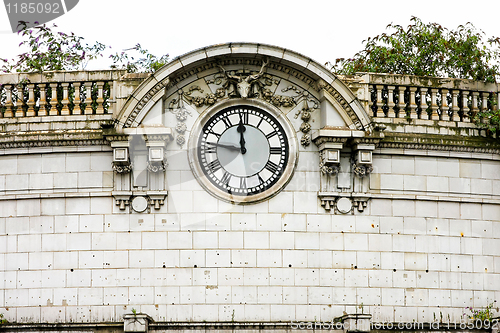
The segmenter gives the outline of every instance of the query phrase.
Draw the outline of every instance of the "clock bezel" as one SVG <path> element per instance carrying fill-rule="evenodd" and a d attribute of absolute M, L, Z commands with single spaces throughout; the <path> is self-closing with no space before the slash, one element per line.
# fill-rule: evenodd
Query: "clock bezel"
<path fill-rule="evenodd" d="M 298 160 L 298 145 L 296 133 L 293 126 L 284 113 L 275 107 L 263 101 L 255 99 L 233 99 L 222 101 L 212 106 L 200 114 L 193 127 L 189 138 L 188 149 L 188 157 L 190 166 L 198 182 L 208 193 L 217 198 L 224 201 L 236 204 L 249 204 L 261 202 L 270 198 L 277 194 L 288 184 L 292 177 Z M 246 196 L 236 195 L 225 192 L 213 184 L 206 176 L 198 156 L 198 144 L 200 136 L 203 135 L 203 127 L 210 119 L 220 111 L 224 109 L 238 106 L 249 106 L 262 109 L 271 115 L 281 126 L 287 138 L 288 148 L 288 160 L 279 179 L 269 188 L 259 193 Z"/>

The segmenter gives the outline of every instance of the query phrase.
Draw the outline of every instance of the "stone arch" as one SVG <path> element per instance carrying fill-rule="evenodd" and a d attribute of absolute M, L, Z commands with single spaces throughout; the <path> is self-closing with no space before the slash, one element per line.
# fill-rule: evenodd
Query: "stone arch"
<path fill-rule="evenodd" d="M 300 81 L 302 85 L 311 87 L 317 91 L 320 102 L 326 102 L 321 105 L 321 128 L 338 127 L 332 122 L 330 113 L 335 113 L 343 119 L 345 128 L 352 130 L 370 131 L 371 119 L 359 101 L 345 83 L 323 66 L 313 60 L 293 51 L 270 45 L 250 43 L 228 43 L 198 49 L 176 58 L 141 83 L 130 96 L 116 119 L 118 130 L 133 127 L 138 127 L 148 112 L 157 102 L 166 97 L 166 92 L 179 87 L 180 83 L 196 77 L 203 72 L 218 70 L 218 64 L 240 64 L 244 66 L 258 66 L 266 58 L 269 62 L 268 69 L 278 73 L 292 80 Z"/>

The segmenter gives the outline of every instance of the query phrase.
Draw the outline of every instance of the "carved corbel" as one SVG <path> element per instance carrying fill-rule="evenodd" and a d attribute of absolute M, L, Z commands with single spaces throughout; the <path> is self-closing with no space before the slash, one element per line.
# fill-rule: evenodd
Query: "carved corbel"
<path fill-rule="evenodd" d="M 354 206 L 359 212 L 363 212 L 366 209 L 368 201 L 371 198 L 367 197 L 353 197 L 353 202 Z"/>
<path fill-rule="evenodd" d="M 113 191 L 112 194 L 115 200 L 116 207 L 117 206 L 118 206 L 120 210 L 124 210 L 130 205 L 131 195 L 132 197 L 132 192 L 126 191 Z"/>
<path fill-rule="evenodd" d="M 353 146 L 352 167 L 353 173 L 358 177 L 362 178 L 370 174 L 373 170 L 372 162 L 373 163 L 372 157 L 372 153 L 375 148 L 375 143 L 355 143 Z"/>
<path fill-rule="evenodd" d="M 147 193 L 150 200 L 151 206 L 156 210 L 160 210 L 161 206 L 163 206 L 167 195 L 167 191 L 149 191 Z"/>
<path fill-rule="evenodd" d="M 118 141 L 116 142 L 112 142 L 111 147 L 112 145 L 113 151 L 113 157 L 112 168 L 114 172 L 121 174 L 130 173 L 132 169 L 132 164 L 129 157 L 129 141 Z"/>
<path fill-rule="evenodd" d="M 148 160 L 147 169 L 154 173 L 166 170 L 167 163 L 166 159 L 164 155 L 164 148 L 162 142 L 148 142 L 147 144 L 149 149 L 148 154 Z"/>
<path fill-rule="evenodd" d="M 341 143 L 326 143 L 321 145 L 320 146 L 320 165 L 319 165 L 321 173 L 324 175 L 330 176 L 335 175 L 339 172 L 340 168 L 340 154 L 343 144 Z"/>
<path fill-rule="evenodd" d="M 336 175 L 339 171 L 340 167 L 340 158 L 341 152 L 347 139 L 347 138 L 336 137 L 315 136 L 313 139 L 319 150 L 320 158 L 320 162 L 319 166 L 322 174 L 328 176 L 332 176 Z"/>
<path fill-rule="evenodd" d="M 361 213 L 366 209 L 370 197 L 366 196 L 353 194 L 349 196 L 349 194 L 333 193 L 319 193 L 318 195 L 321 201 L 321 204 L 328 213 L 332 211 L 336 214 L 354 214 L 355 209 L 356 210 Z"/>

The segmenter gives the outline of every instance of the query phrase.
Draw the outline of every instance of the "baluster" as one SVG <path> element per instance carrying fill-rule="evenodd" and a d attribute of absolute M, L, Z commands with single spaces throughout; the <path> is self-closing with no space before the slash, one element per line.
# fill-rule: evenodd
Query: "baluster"
<path fill-rule="evenodd" d="M 49 115 L 59 115 L 59 113 L 57 109 L 58 102 L 57 95 L 57 90 L 58 84 L 56 83 L 50 83 L 51 93 L 50 108 Z"/>
<path fill-rule="evenodd" d="M 61 84 L 63 91 L 62 101 L 61 102 L 62 106 L 61 111 L 61 115 L 70 115 L 69 104 L 69 93 L 68 91 L 69 87 L 69 83 L 63 82 L 65 83 L 61 83 Z"/>
<path fill-rule="evenodd" d="M 478 104 L 478 100 L 479 92 L 475 91 L 473 92 L 472 93 L 472 99 L 471 116 L 471 120 L 473 120 L 475 116 L 479 111 Z"/>
<path fill-rule="evenodd" d="M 410 112 L 410 118 L 413 119 L 417 119 L 418 117 L 416 110 L 417 109 L 417 105 L 415 101 L 415 95 L 418 88 L 416 87 L 409 87 L 410 93 L 410 100 L 409 104 Z"/>
<path fill-rule="evenodd" d="M 480 95 L 479 112 L 484 112 L 488 110 L 488 101 L 489 93 L 487 92 L 481 92 Z M 487 121 L 485 118 L 481 117 L 479 119 L 481 123 L 486 123 Z"/>
<path fill-rule="evenodd" d="M 28 99 L 27 104 L 28 108 L 27 111 L 26 116 L 34 116 L 36 115 L 34 107 L 35 106 L 34 93 L 35 85 L 33 84 L 29 84 L 27 85 L 28 89 Z"/>
<path fill-rule="evenodd" d="M 446 120 L 450 119 L 451 121 L 449 114 L 448 115 L 449 108 L 447 99 L 448 89 L 441 89 L 441 107 L 440 105 L 441 112 L 439 116 L 439 120 Z M 448 119 L 445 119 L 444 115 L 445 115 L 446 113 L 446 115 Z"/>
<path fill-rule="evenodd" d="M 374 116 L 376 117 L 379 117 L 383 115 L 383 107 L 382 109 L 383 104 L 382 95 L 383 85 L 376 85 L 376 93 L 377 99 L 376 103 L 377 103 L 375 112 Z"/>
<path fill-rule="evenodd" d="M 15 114 L 15 117 L 24 117 L 25 115 L 24 104 L 24 99 L 25 95 L 24 88 L 22 84 L 20 84 L 18 89 L 17 100 L 16 102 L 17 106 Z"/>
<path fill-rule="evenodd" d="M 431 107 L 430 105 L 431 110 L 430 119 L 433 120 L 438 120 L 441 118 L 437 111 L 438 111 L 439 107 L 437 104 L 437 97 L 438 89 L 436 88 L 431 88 Z"/>
<path fill-rule="evenodd" d="M 482 103 L 480 111 L 484 112 L 487 111 L 488 107 L 488 103 L 489 93 L 487 92 L 482 92 L 481 95 L 482 99 Z"/>
<path fill-rule="evenodd" d="M 464 122 L 470 122 L 469 112 L 470 110 L 468 106 L 468 99 L 469 91 L 462 91 L 462 119 L 460 119 Z"/>
<path fill-rule="evenodd" d="M 91 114 L 93 113 L 92 106 L 92 82 L 86 82 L 84 83 L 86 91 L 86 95 L 85 104 L 86 104 L 84 112 L 86 114 Z"/>
<path fill-rule="evenodd" d="M 40 93 L 39 108 L 38 112 L 38 116 L 44 116 L 48 115 L 47 101 L 46 98 L 46 85 L 44 82 L 43 84 L 39 84 Z"/>
<path fill-rule="evenodd" d="M 12 99 L 12 95 L 13 86 L 11 85 L 7 85 L 3 87 L 5 87 L 6 97 L 5 110 L 4 117 L 7 118 L 14 117 L 14 111 L 13 113 L 14 105 Z"/>
<path fill-rule="evenodd" d="M 427 108 L 426 93 L 427 95 L 428 88 L 424 87 L 421 87 L 420 90 L 420 113 L 418 114 L 418 118 L 421 119 L 428 119 Z"/>
<path fill-rule="evenodd" d="M 399 86 L 398 91 L 399 89 L 399 94 L 398 109 L 399 109 L 398 113 L 398 117 L 400 118 L 404 118 L 406 115 L 406 104 L 404 98 L 406 87 L 402 86 Z"/>
<path fill-rule="evenodd" d="M 388 91 L 388 103 L 387 101 L 388 110 L 387 117 L 392 118 L 396 118 L 396 115 L 394 109 L 395 105 L 394 98 L 394 92 L 395 86 L 389 86 L 387 87 Z"/>
<path fill-rule="evenodd" d="M 109 114 L 109 113 L 113 114 L 112 104 L 114 100 L 114 93 L 113 89 L 114 89 L 113 81 L 110 81 L 108 85 L 109 89 L 108 100 L 107 99 L 108 107 L 107 113 Z"/>
<path fill-rule="evenodd" d="M 72 113 L 74 115 L 78 115 L 82 114 L 81 105 L 81 83 L 79 82 L 75 82 L 74 84 L 73 82 L 74 92 L 74 96 L 73 103 L 74 105 Z"/>
<path fill-rule="evenodd" d="M 452 90 L 452 106 L 451 110 L 450 121 L 457 120 L 460 118 L 459 112 L 460 110 L 458 103 L 459 90 Z"/>
<path fill-rule="evenodd" d="M 104 114 L 104 107 L 103 102 L 104 104 L 103 92 L 104 82 L 97 82 L 98 93 L 96 102 L 97 102 L 96 114 Z"/>

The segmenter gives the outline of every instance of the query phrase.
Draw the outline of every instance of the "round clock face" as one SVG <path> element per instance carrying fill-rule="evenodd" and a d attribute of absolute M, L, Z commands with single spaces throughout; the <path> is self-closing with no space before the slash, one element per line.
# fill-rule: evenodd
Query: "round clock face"
<path fill-rule="evenodd" d="M 289 133 L 278 119 L 269 112 L 257 106 L 245 105 L 233 105 L 225 108 L 212 114 L 200 123 L 198 135 L 196 139 L 196 168 L 202 172 L 202 184 L 216 195 L 222 198 L 235 202 L 250 202 L 260 200 L 273 194 L 284 186 L 291 174 L 290 170 L 291 142 Z"/>

